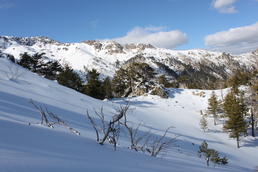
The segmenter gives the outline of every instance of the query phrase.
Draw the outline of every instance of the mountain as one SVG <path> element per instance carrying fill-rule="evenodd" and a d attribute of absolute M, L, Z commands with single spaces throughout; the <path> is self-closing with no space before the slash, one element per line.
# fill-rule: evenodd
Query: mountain
<path fill-rule="evenodd" d="M 130 44 L 122 45 L 116 42 L 87 41 L 83 41 L 80 43 L 61 43 L 45 37 L 22 37 L 0 36 L 0 52 L 3 56 L 7 54 L 13 55 L 17 59 L 19 59 L 21 53 L 27 52 L 30 53 L 44 52 L 48 58 L 59 61 L 63 64 L 67 63 L 74 69 L 78 71 L 84 71 L 84 68 L 90 69 L 95 68 L 101 73 L 103 77 L 108 76 L 113 76 L 116 70 L 129 65 L 133 62 L 143 62 L 148 64 L 155 69 L 157 74 L 165 74 L 169 79 L 174 80 L 178 79 L 180 76 L 184 76 L 188 78 L 190 82 L 195 82 L 205 88 L 209 87 L 207 81 L 215 82 L 218 79 L 224 81 L 233 74 L 235 70 L 240 70 L 246 72 L 250 72 L 255 69 L 257 69 L 258 59 L 258 50 L 254 51 L 255 52 L 239 55 L 233 55 L 225 53 L 212 52 L 198 49 L 183 51 L 178 51 L 160 48 L 156 48 L 149 44 Z"/>
<path fill-rule="evenodd" d="M 236 140 L 229 138 L 227 133 L 222 132 L 223 118 L 218 121 L 218 125 L 214 126 L 212 117 L 207 116 L 208 129 L 205 133 L 200 129 L 199 122 L 201 118 L 200 110 L 205 111 L 212 90 L 202 90 L 180 89 L 173 88 L 169 89 L 169 99 L 163 99 L 157 96 L 149 95 L 126 98 L 120 98 L 109 101 L 101 101 L 82 94 L 66 87 L 62 86 L 55 82 L 36 75 L 5 58 L 0 57 L 0 64 L 0 147 L 0 171 L 18 171 L 22 172 L 33 171 L 41 172 L 46 171 L 91 171 L 98 172 L 102 171 L 111 172 L 117 171 L 130 172 L 168 172 L 172 171 L 181 172 L 189 171 L 198 172 L 202 171 L 213 172 L 219 171 L 228 172 L 242 172 L 253 171 L 257 165 L 258 144 L 257 137 L 246 136 L 241 138 L 240 148 L 236 148 Z M 128 123 L 135 128 L 141 123 L 138 134 L 142 135 L 151 128 L 151 132 L 156 136 L 148 139 L 150 140 L 163 136 L 165 130 L 170 126 L 174 126 L 167 134 L 168 139 L 179 136 L 173 146 L 155 158 L 150 156 L 147 152 L 143 153 L 130 150 L 130 141 L 125 129 L 120 133 L 116 152 L 108 142 L 100 146 L 96 141 L 96 134 L 86 114 L 90 114 L 96 123 L 102 124 L 95 112 L 103 112 L 107 123 L 117 113 L 116 109 L 125 105 L 128 100 L 130 101 L 130 108 L 127 112 Z M 204 140 L 208 143 L 209 147 L 219 152 L 219 156 L 228 158 L 229 164 L 214 167 L 212 162 L 207 168 L 204 157 L 199 158 L 196 153 Z M 81 135 L 76 135 L 62 125 L 54 125 L 53 129 L 41 123 L 41 116 L 39 112 L 32 104 L 28 103 L 31 99 L 42 111 L 47 111 L 59 116 L 66 124 L 78 131 Z M 221 98 L 221 90 L 215 90 L 216 94 Z M 197 95 L 201 92 L 205 94 L 201 97 Z M 228 90 L 223 90 L 225 95 Z"/>

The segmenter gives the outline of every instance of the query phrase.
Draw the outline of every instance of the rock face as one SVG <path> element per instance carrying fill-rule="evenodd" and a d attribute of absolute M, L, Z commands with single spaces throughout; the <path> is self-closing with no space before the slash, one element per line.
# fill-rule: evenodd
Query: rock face
<path fill-rule="evenodd" d="M 126 92 L 125 97 L 141 96 L 142 95 L 148 94 L 155 95 L 159 96 L 163 98 L 168 98 L 167 92 L 165 90 L 161 85 L 155 84 L 152 82 L 145 82 L 147 83 L 142 83 L 138 85 L 136 85 L 133 89 L 127 90 L 127 94 Z"/>
<path fill-rule="evenodd" d="M 151 95 L 155 95 L 159 96 L 163 98 L 168 98 L 168 96 L 165 90 L 164 91 L 164 87 L 163 89 L 160 85 L 157 85 L 153 87 L 150 92 Z"/>
<path fill-rule="evenodd" d="M 154 49 L 156 47 L 154 47 L 150 44 L 128 44 L 122 45 L 114 41 L 110 42 L 102 43 L 99 41 L 91 40 L 87 40 L 89 41 L 83 41 L 80 43 L 84 43 L 94 47 L 97 51 L 106 51 L 106 54 L 110 55 L 117 54 L 126 54 L 126 52 L 134 50 L 141 51 L 146 50 L 144 49 L 150 48 Z"/>

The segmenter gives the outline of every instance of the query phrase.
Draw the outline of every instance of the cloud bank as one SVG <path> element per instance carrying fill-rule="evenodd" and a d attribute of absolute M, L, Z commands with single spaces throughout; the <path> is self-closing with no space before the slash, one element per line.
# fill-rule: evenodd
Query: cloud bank
<path fill-rule="evenodd" d="M 233 2 L 234 3 L 237 1 L 235 0 L 213 0 L 212 5 L 215 9 L 216 9 L 221 13 L 236 13 L 237 11 L 236 9 L 235 11 L 235 6 L 233 6 Z"/>
<path fill-rule="evenodd" d="M 135 28 L 128 32 L 124 37 L 120 37 L 112 39 L 106 39 L 101 41 L 115 41 L 121 44 L 141 43 L 150 44 L 151 44 L 156 47 L 163 48 L 169 48 L 167 49 L 173 48 L 180 45 L 188 43 L 188 39 L 186 33 L 182 33 L 182 32 L 178 30 L 166 31 L 164 30 L 167 30 L 166 27 L 149 27 L 143 28 L 139 27 L 135 27 Z"/>
<path fill-rule="evenodd" d="M 228 30 L 215 33 L 216 34 L 207 35 L 204 39 L 206 47 L 207 46 L 209 46 L 215 49 L 222 49 L 220 50 L 227 49 L 235 52 L 235 54 L 238 54 L 246 52 L 250 52 L 256 49 L 258 49 L 258 22 L 256 22 L 256 23 L 249 26 L 240 27 L 236 28 L 232 28 Z"/>

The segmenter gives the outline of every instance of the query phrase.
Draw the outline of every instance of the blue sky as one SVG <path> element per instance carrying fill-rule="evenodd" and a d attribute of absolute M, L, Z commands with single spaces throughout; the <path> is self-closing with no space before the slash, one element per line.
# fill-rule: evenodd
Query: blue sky
<path fill-rule="evenodd" d="M 45 36 L 63 43 L 80 42 L 84 40 L 95 40 L 116 41 L 122 44 L 129 43 L 149 43 L 157 47 L 180 50 L 197 49 L 204 49 L 238 54 L 253 51 L 258 49 L 258 0 L 43 0 L 0 0 L 0 35 L 28 37 L 35 36 Z"/>

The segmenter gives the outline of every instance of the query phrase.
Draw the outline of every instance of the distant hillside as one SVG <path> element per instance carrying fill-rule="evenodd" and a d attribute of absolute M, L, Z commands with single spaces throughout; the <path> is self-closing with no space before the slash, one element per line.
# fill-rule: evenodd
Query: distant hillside
<path fill-rule="evenodd" d="M 156 48 L 149 44 L 130 44 L 122 45 L 116 42 L 84 41 L 80 43 L 61 43 L 45 37 L 22 37 L 0 36 L 0 56 L 13 55 L 17 59 L 19 59 L 21 53 L 27 52 L 31 54 L 44 52 L 48 58 L 60 61 L 61 64 L 68 63 L 71 67 L 77 71 L 83 71 L 84 68 L 91 69 L 97 69 L 103 77 L 108 76 L 113 77 L 114 74 L 119 68 L 128 66 L 133 62 L 143 62 L 148 64 L 153 68 L 154 68 L 157 75 L 165 74 L 171 81 L 176 80 L 180 77 L 183 76 L 187 78 L 187 83 L 194 83 L 203 88 L 207 88 L 210 82 L 216 82 L 217 80 L 224 81 L 233 74 L 235 70 L 240 70 L 247 73 L 257 69 L 258 63 L 258 50 L 246 54 L 238 55 L 233 55 L 224 53 L 212 52 L 198 49 L 183 51 L 178 51 L 166 49 Z"/>

